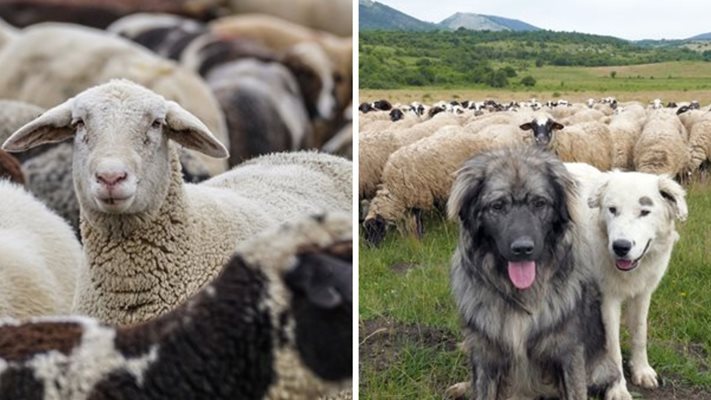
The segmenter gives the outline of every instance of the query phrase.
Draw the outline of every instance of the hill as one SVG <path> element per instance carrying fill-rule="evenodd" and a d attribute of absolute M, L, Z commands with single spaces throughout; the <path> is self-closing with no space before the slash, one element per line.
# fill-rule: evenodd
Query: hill
<path fill-rule="evenodd" d="M 711 40 L 711 32 L 708 33 L 700 34 L 692 37 L 686 40 Z"/>
<path fill-rule="evenodd" d="M 419 20 L 388 6 L 372 0 L 359 0 L 359 24 L 360 30 L 392 30 L 415 31 L 430 31 L 438 28 L 436 25 Z"/>
<path fill-rule="evenodd" d="M 484 15 L 472 13 L 462 13 L 458 12 L 437 24 L 441 27 L 451 30 L 462 28 L 476 31 L 480 30 L 501 31 L 531 31 L 540 30 L 540 28 L 518 20 L 494 16 Z"/>
<path fill-rule="evenodd" d="M 522 21 L 502 17 L 470 13 L 456 13 L 437 24 L 423 21 L 408 15 L 398 10 L 373 0 L 359 0 L 359 26 L 361 31 L 373 30 L 406 31 L 456 30 L 460 28 L 477 31 L 485 30 L 496 31 L 532 31 L 541 29 Z"/>

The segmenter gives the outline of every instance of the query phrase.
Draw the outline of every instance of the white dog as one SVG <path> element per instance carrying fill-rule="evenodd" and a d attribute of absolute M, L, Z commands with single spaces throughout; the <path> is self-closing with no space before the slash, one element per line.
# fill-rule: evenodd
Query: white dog
<path fill-rule="evenodd" d="M 647 361 L 647 319 L 651 296 L 666 271 L 674 244 L 680 238 L 675 229 L 675 220 L 684 221 L 688 215 L 684 189 L 669 177 L 635 172 L 613 172 L 603 173 L 585 164 L 565 164 L 581 185 L 581 200 L 587 199 L 589 213 L 583 223 L 588 225 L 586 231 L 596 254 L 601 290 L 603 294 L 602 313 L 607 335 L 607 350 L 622 373 L 622 361 L 619 338 L 622 303 L 627 302 L 625 318 L 632 338 L 632 349 L 630 362 L 632 383 L 647 388 L 653 388 L 658 385 L 656 372 Z M 608 390 L 605 400 L 632 400 L 623 377 L 620 383 Z"/>

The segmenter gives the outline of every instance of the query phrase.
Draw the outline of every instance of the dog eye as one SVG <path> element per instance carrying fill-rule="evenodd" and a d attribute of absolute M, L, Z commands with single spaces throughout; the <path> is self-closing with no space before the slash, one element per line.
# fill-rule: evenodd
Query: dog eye
<path fill-rule="evenodd" d="M 71 124 L 72 125 L 74 129 L 78 130 L 83 128 L 84 126 L 84 121 L 80 118 L 76 118 L 78 119 L 73 120 Z"/>
<path fill-rule="evenodd" d="M 503 210 L 503 209 L 505 205 L 503 201 L 499 200 L 500 201 L 496 201 L 491 204 L 491 208 L 494 210 L 499 211 Z"/>
<path fill-rule="evenodd" d="M 536 208 L 541 208 L 546 206 L 547 205 L 547 201 L 546 200 L 541 198 L 538 198 L 533 200 L 533 206 Z"/>
<path fill-rule="evenodd" d="M 646 216 L 650 214 L 650 210 L 641 210 L 640 216 L 641 214 L 642 218 L 644 216 Z"/>
<path fill-rule="evenodd" d="M 615 207 L 611 207 L 608 209 L 611 214 L 615 215 L 617 213 L 617 209 Z"/>

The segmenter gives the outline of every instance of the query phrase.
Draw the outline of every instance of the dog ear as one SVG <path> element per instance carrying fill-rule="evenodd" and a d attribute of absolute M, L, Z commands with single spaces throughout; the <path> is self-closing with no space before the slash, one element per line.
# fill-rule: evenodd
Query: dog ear
<path fill-rule="evenodd" d="M 688 210 L 685 198 L 685 191 L 677 182 L 666 176 L 659 176 L 658 183 L 659 192 L 676 218 L 681 221 L 685 221 L 688 215 Z"/>
<path fill-rule="evenodd" d="M 548 174 L 551 178 L 551 185 L 554 189 L 556 210 L 561 224 L 565 224 L 569 222 L 571 218 L 569 209 L 572 205 L 571 203 L 576 197 L 576 184 L 569 172 L 557 159 L 552 158 L 548 160 L 547 164 Z"/>
<path fill-rule="evenodd" d="M 607 189 L 608 183 L 608 179 L 601 179 L 596 185 L 591 192 L 587 200 L 587 205 L 588 203 L 589 208 L 598 208 L 601 206 L 602 198 Z"/>
<path fill-rule="evenodd" d="M 478 216 L 472 215 L 472 211 L 476 206 L 480 194 L 484 184 L 484 178 L 488 161 L 487 157 L 478 156 L 466 162 L 462 168 L 457 172 L 447 204 L 447 211 L 449 219 L 454 220 L 459 220 L 467 230 L 473 231 L 478 229 Z"/>

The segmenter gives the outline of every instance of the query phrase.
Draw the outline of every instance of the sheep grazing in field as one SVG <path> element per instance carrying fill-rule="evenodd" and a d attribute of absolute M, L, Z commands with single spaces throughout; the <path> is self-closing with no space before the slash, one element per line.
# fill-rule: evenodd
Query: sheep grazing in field
<path fill-rule="evenodd" d="M 5 179 L 0 179 L 0 315 L 24 318 L 34 316 L 63 314 L 70 313 L 74 299 L 77 277 L 83 273 L 84 264 L 81 246 L 68 224 L 20 186 Z"/>
<path fill-rule="evenodd" d="M 390 155 L 396 150 L 433 134 L 442 127 L 450 125 L 461 125 L 462 119 L 450 113 L 441 113 L 428 120 L 407 128 L 399 129 L 390 129 L 382 133 L 359 137 L 359 194 L 360 198 L 371 198 L 375 193 L 376 187 L 380 182 L 383 169 Z"/>
<path fill-rule="evenodd" d="M 661 110 L 657 110 L 650 114 L 645 123 L 640 136 L 635 146 L 633 159 L 635 171 L 657 174 L 667 174 L 671 176 L 676 176 L 689 165 L 690 153 L 686 137 L 686 130 L 675 114 Z"/>
<path fill-rule="evenodd" d="M 224 117 L 215 98 L 202 80 L 195 74 L 169 61 L 155 55 L 148 50 L 125 39 L 94 29 L 61 23 L 43 23 L 23 29 L 0 50 L 0 63 L 3 67 L 3 72 L 0 76 L 0 97 L 11 98 L 31 103 L 44 108 L 52 107 L 88 88 L 113 78 L 127 78 L 144 85 L 167 98 L 178 102 L 201 119 L 225 146 L 229 144 Z M 215 159 L 196 152 L 196 156 L 208 167 L 211 176 L 224 171 L 228 168 L 226 160 Z"/>
<path fill-rule="evenodd" d="M 15 183 L 21 185 L 25 185 L 25 177 L 20 165 L 19 161 L 13 156 L 3 150 L 0 150 L 0 180 L 8 180 Z"/>
<path fill-rule="evenodd" d="M 702 117 L 691 126 L 689 138 L 690 160 L 686 170 L 691 173 L 696 172 L 704 162 L 711 159 L 711 112 L 706 112 Z"/>
<path fill-rule="evenodd" d="M 177 150 L 173 142 L 214 157 L 227 157 L 226 150 L 201 121 L 177 104 L 141 86 L 126 80 L 114 80 L 92 88 L 49 110 L 11 136 L 3 146 L 6 150 L 19 151 L 44 143 L 74 137 L 73 176 L 81 211 L 81 231 L 89 272 L 80 283 L 76 311 L 111 323 L 126 324 L 139 322 L 172 309 L 216 275 L 238 243 L 277 223 L 309 213 L 328 211 L 350 212 L 351 206 L 351 162 L 338 157 L 316 153 L 279 153 L 255 159 L 198 185 L 183 184 Z"/>
<path fill-rule="evenodd" d="M 5 319 L 0 324 L 0 399 L 80 400 L 85 399 L 216 399 L 312 399 L 350 386 L 352 374 L 352 232 L 349 214 L 310 217 L 262 234 L 241 246 L 214 281 L 176 310 L 142 324 L 126 327 L 111 327 L 93 319 L 73 317 L 34 319 L 23 322 Z"/>
<path fill-rule="evenodd" d="M 474 154 L 494 148 L 526 143 L 526 135 L 515 125 L 500 124 L 489 126 L 476 133 L 460 127 L 444 127 L 431 136 L 399 149 L 389 157 L 382 174 L 382 182 L 370 204 L 364 223 L 365 239 L 370 245 L 377 245 L 383 240 L 390 225 L 397 225 L 404 234 L 414 234 L 421 236 L 423 232 L 421 217 L 423 211 L 427 211 L 437 206 L 446 204 L 455 174 L 460 165 Z"/>
<path fill-rule="evenodd" d="M 611 167 L 628 171 L 633 170 L 634 166 L 633 157 L 635 145 L 641 133 L 643 122 L 632 113 L 627 112 L 623 112 L 612 116 L 609 126 L 610 136 L 612 140 L 614 149 L 614 155 Z"/>

